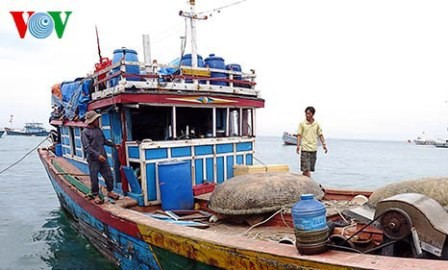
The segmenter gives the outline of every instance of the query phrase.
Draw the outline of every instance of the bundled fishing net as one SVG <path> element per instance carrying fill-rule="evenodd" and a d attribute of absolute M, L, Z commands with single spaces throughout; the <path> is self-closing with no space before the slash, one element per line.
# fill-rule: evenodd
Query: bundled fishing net
<path fill-rule="evenodd" d="M 417 193 L 425 195 L 435 200 L 444 207 L 448 207 L 448 178 L 444 177 L 438 178 L 423 178 L 421 179 L 404 181 L 387 185 L 377 190 L 370 196 L 369 200 L 369 204 L 375 205 L 381 200 L 392 196 L 397 194 L 408 193 Z"/>
<path fill-rule="evenodd" d="M 249 174 L 237 176 L 217 186 L 210 199 L 209 204 L 209 208 L 218 213 L 228 215 L 245 215 L 258 214 L 276 211 L 285 206 L 290 206 L 299 200 L 301 194 L 314 194 L 316 199 L 321 199 L 324 194 L 320 185 L 312 179 L 295 173 L 285 172 L 273 172 L 271 173 L 263 173 Z"/>

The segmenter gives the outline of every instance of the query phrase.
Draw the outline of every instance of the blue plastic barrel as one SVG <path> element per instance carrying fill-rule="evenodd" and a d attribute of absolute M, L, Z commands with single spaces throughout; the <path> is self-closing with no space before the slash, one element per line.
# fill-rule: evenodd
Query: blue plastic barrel
<path fill-rule="evenodd" d="M 181 65 L 186 66 L 192 66 L 192 56 L 191 54 L 187 54 L 183 56 L 181 61 Z M 197 57 L 197 66 L 200 67 L 205 67 L 205 63 L 202 56 L 198 54 Z"/>
<path fill-rule="evenodd" d="M 221 57 L 215 56 L 215 54 L 210 54 L 208 58 L 205 59 L 205 61 L 206 65 L 210 68 L 216 69 L 220 69 L 225 70 L 226 68 L 225 62 L 223 58 Z M 226 73 L 216 72 L 211 72 L 211 77 L 214 78 L 221 78 L 225 79 L 227 78 L 227 74 Z M 211 84 L 214 85 L 220 85 L 224 86 L 228 85 L 228 83 L 224 81 L 213 81 L 212 79 Z"/>
<path fill-rule="evenodd" d="M 62 144 L 59 143 L 55 145 L 55 155 L 59 157 L 63 155 L 62 150 Z"/>
<path fill-rule="evenodd" d="M 121 61 L 124 56 L 125 61 L 132 62 L 138 62 L 138 56 L 136 51 L 131 49 L 129 49 L 122 47 L 124 48 L 114 50 L 113 55 L 112 63 L 113 65 Z M 137 65 L 126 65 L 125 69 L 127 74 L 134 74 L 139 75 L 140 73 L 139 66 Z M 118 81 L 118 77 L 117 77 L 111 80 L 112 87 L 113 86 L 117 85 Z M 129 81 L 137 81 L 140 79 L 136 77 L 134 79 L 130 77 L 126 79 Z M 112 69 L 113 73 L 117 72 L 121 69 L 119 67 Z"/>
<path fill-rule="evenodd" d="M 171 161 L 160 163 L 158 166 L 159 181 L 162 205 L 162 210 L 188 210 L 193 209 L 194 203 L 191 172 L 191 167 L 187 161 Z"/>
<path fill-rule="evenodd" d="M 185 54 L 187 55 L 183 55 L 181 61 L 181 65 L 186 66 L 192 66 L 192 55 L 190 54 Z M 197 55 L 197 66 L 200 67 L 205 67 L 205 63 L 201 55 Z M 191 83 L 194 81 L 190 80 L 185 80 L 186 83 Z M 200 83 L 205 83 L 205 81 L 200 81 Z"/>
<path fill-rule="evenodd" d="M 242 70 L 241 65 L 237 64 L 229 64 L 227 65 L 226 66 L 226 70 L 234 71 L 237 72 L 241 72 Z M 233 79 L 236 80 L 242 80 L 242 76 L 240 75 L 233 75 Z M 237 87 L 243 87 L 243 84 L 238 83 L 234 83 L 234 86 Z M 228 75 L 228 78 L 230 78 L 230 75 Z"/>
<path fill-rule="evenodd" d="M 299 252 L 299 253 L 308 255 L 321 253 L 327 251 L 327 246 L 329 234 L 329 229 L 326 222 L 326 209 L 324 205 L 315 199 L 313 194 L 302 194 L 300 198 L 302 199 L 292 207 L 292 214 L 294 226 L 294 231 L 296 238 L 296 246 Z"/>

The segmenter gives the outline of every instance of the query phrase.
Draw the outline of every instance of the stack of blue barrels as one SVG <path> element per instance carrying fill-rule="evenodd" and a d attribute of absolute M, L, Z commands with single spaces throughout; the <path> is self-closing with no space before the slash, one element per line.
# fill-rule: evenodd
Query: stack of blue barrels
<path fill-rule="evenodd" d="M 112 63 L 113 65 L 119 62 L 120 62 L 124 57 L 125 61 L 132 62 L 138 62 L 138 56 L 136 51 L 134 50 L 123 47 L 124 48 L 114 50 L 113 55 Z M 125 69 L 127 74 L 133 74 L 138 75 L 140 74 L 140 70 L 138 65 L 126 65 Z M 111 86 L 114 86 L 118 84 L 119 77 L 116 77 L 111 80 Z M 125 78 L 129 81 L 138 81 L 139 79 L 137 76 L 135 77 L 131 77 Z M 121 68 L 119 67 L 112 69 L 112 73 L 118 72 Z"/>
<path fill-rule="evenodd" d="M 300 254 L 307 254 L 305 255 L 318 254 L 327 251 L 327 246 L 329 239 L 329 229 L 326 222 L 326 209 L 324 205 L 314 198 L 314 194 L 302 194 L 300 198 L 301 200 L 292 207 L 292 214 L 296 239 L 296 246 Z"/>

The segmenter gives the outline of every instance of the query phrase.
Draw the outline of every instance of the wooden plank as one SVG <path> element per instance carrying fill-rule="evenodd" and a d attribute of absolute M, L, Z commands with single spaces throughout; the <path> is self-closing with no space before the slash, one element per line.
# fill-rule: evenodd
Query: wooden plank
<path fill-rule="evenodd" d="M 52 159 L 52 164 L 56 169 L 61 176 L 68 182 L 77 189 L 84 194 L 87 195 L 91 194 L 91 190 L 90 188 L 75 177 L 74 177 L 70 174 L 65 172 L 65 171 L 60 164 L 57 163 L 55 159 Z M 100 199 L 104 199 L 103 195 L 100 190 L 99 195 Z"/>
<path fill-rule="evenodd" d="M 185 75 L 193 76 L 210 77 L 211 75 L 211 74 L 210 70 L 202 70 L 187 68 L 182 67 L 181 70 L 182 70 L 182 74 Z"/>

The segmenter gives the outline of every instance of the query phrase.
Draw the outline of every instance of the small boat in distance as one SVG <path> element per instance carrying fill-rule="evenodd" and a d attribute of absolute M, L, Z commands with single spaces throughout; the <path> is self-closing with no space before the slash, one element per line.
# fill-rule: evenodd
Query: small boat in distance
<path fill-rule="evenodd" d="M 432 144 L 436 147 L 441 148 L 448 148 L 448 140 L 442 140 L 438 141 L 440 140 L 436 141 Z"/>
<path fill-rule="evenodd" d="M 285 131 L 283 134 L 282 139 L 285 145 L 297 145 L 297 136 L 296 134 L 292 134 Z"/>
<path fill-rule="evenodd" d="M 416 145 L 434 145 L 435 143 L 435 141 L 431 139 L 425 139 L 421 137 L 417 137 L 417 138 L 413 140 Z"/>
<path fill-rule="evenodd" d="M 5 131 L 4 130 L 0 130 L 0 137 L 2 137 L 2 135 L 3 135 Z"/>
<path fill-rule="evenodd" d="M 14 129 L 5 127 L 5 131 L 8 136 L 10 135 L 17 136 L 48 136 L 49 132 L 44 128 L 42 123 L 32 122 L 28 123 L 26 123 L 23 129 Z"/>
<path fill-rule="evenodd" d="M 425 132 L 423 132 L 422 135 L 413 140 L 413 142 L 417 145 L 434 145 L 436 141 L 434 139 L 428 138 L 425 134 Z"/>

